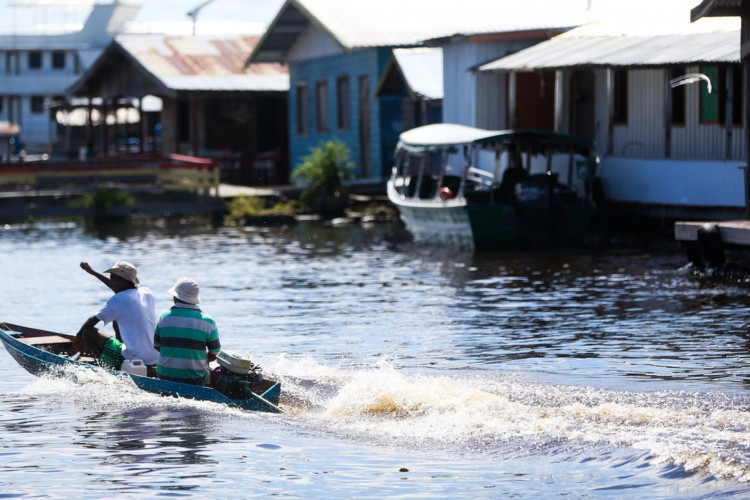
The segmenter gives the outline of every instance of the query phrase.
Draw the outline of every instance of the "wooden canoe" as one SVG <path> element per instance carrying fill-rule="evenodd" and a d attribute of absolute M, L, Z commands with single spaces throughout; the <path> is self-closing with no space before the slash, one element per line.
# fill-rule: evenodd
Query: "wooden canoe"
<path fill-rule="evenodd" d="M 73 336 L 6 323 L 0 323 L 0 339 L 8 352 L 20 365 L 30 373 L 37 376 L 65 376 L 65 371 L 54 369 L 66 365 L 72 365 L 107 371 L 111 373 L 129 377 L 141 389 L 162 395 L 220 403 L 246 410 L 276 413 L 284 413 L 279 404 L 281 386 L 279 382 L 263 379 L 246 392 L 246 398 L 240 399 L 231 398 L 215 389 L 131 374 L 102 367 L 92 358 L 81 357 L 73 358 L 72 347 Z"/>

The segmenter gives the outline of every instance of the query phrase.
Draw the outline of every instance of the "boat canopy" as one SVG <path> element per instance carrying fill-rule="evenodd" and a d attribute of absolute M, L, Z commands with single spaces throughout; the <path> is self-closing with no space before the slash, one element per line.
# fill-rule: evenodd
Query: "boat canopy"
<path fill-rule="evenodd" d="M 495 136 L 500 131 L 491 131 L 463 125 L 446 123 L 439 123 L 422 126 L 403 132 L 399 138 L 399 149 L 404 149 L 413 153 L 427 152 L 448 149 L 457 146 L 471 144 L 478 140 Z"/>
<path fill-rule="evenodd" d="M 553 151 L 568 151 L 572 149 L 581 154 L 587 155 L 595 149 L 594 142 L 586 138 L 548 130 L 506 130 L 496 132 L 496 134 L 491 136 L 484 136 L 477 139 L 472 143 L 478 145 L 487 145 L 509 143 L 523 144 L 528 143 L 534 149 Z"/>
<path fill-rule="evenodd" d="M 587 154 L 594 150 L 594 142 L 587 139 L 563 133 L 546 130 L 488 130 L 457 124 L 441 123 L 418 127 L 404 132 L 400 135 L 399 148 L 414 153 L 420 153 L 450 149 L 456 146 L 467 145 L 490 146 L 495 144 L 512 143 L 528 143 L 534 149 L 567 151 L 573 149 L 577 152 Z"/>

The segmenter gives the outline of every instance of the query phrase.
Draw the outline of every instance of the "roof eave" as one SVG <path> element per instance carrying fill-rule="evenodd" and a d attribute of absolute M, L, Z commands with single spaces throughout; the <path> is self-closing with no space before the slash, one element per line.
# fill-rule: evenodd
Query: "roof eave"
<path fill-rule="evenodd" d="M 691 9 L 691 21 L 694 22 L 704 17 L 731 17 L 738 16 L 741 15 L 740 8 L 729 6 L 723 6 L 716 0 L 703 0 L 699 5 Z"/>
<path fill-rule="evenodd" d="M 163 81 L 150 72 L 115 39 L 105 48 L 91 67 L 87 69 L 79 79 L 66 89 L 66 93 L 70 95 L 74 95 L 81 90 L 82 85 L 106 63 L 109 55 L 115 52 L 119 52 L 146 76 L 153 84 L 162 89 L 163 95 L 169 97 L 176 97 L 176 91 L 166 86 Z"/>
<path fill-rule="evenodd" d="M 256 60 L 264 44 L 270 35 L 277 26 L 286 10 L 291 7 L 295 8 L 312 24 L 327 35 L 338 45 L 345 51 L 349 52 L 352 48 L 347 46 L 343 41 L 332 32 L 311 12 L 306 8 L 298 0 L 286 0 L 263 35 L 260 40 L 246 60 L 244 67 L 246 68 L 253 63 L 258 62 L 272 62 L 287 63 L 286 56 L 290 47 L 286 47 L 283 57 L 259 60 Z"/>

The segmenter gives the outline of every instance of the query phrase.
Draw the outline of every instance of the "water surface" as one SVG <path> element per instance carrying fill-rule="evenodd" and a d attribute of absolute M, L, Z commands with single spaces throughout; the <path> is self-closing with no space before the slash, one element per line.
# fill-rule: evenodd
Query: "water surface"
<path fill-rule="evenodd" d="M 103 374 L 78 373 L 72 380 L 37 379 L 25 372 L 0 348 L 0 497 L 198 496 L 397 497 L 527 497 L 696 498 L 719 495 L 741 498 L 750 494 L 750 408 L 747 321 L 750 303 L 747 284 L 696 279 L 682 269 L 685 258 L 680 251 L 613 248 L 570 251 L 469 254 L 412 245 L 399 226 L 329 226 L 311 222 L 291 228 L 227 228 L 163 221 L 155 226 L 88 229 L 76 224 L 16 225 L 0 229 L 0 271 L 3 277 L 2 320 L 71 334 L 105 301 L 111 292 L 77 267 L 83 259 L 101 271 L 119 258 L 136 263 L 142 282 L 156 293 L 158 310 L 170 306 L 167 290 L 180 275 L 199 280 L 204 308 L 218 321 L 223 347 L 249 355 L 282 384 L 285 415 L 254 414 L 207 403 L 170 399 L 142 393 L 125 380 Z"/>

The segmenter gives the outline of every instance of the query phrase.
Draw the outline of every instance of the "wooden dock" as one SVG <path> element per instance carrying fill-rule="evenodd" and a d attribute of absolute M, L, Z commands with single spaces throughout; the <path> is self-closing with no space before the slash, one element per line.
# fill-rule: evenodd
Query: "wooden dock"
<path fill-rule="evenodd" d="M 731 221 L 719 221 L 713 222 L 699 221 L 679 221 L 675 223 L 675 240 L 683 242 L 698 242 L 699 230 L 712 230 L 714 227 L 718 232 L 721 238 L 721 242 L 728 245 L 750 246 L 750 220 L 735 220 Z"/>

